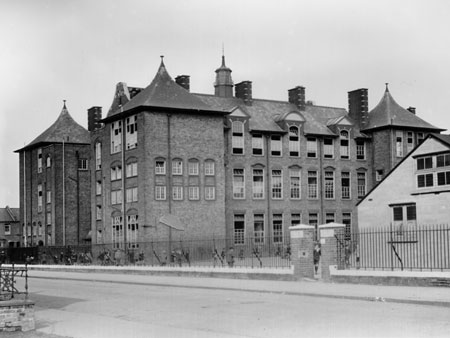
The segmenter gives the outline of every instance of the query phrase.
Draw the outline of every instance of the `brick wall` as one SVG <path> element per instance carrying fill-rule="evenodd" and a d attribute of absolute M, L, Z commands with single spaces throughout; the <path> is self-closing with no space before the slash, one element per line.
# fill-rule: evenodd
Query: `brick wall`
<path fill-rule="evenodd" d="M 34 302 L 28 301 L 21 301 L 10 300 L 8 301 L 0 301 L 0 331 L 20 331 L 27 332 L 25 331 L 35 330 L 34 308 Z"/>

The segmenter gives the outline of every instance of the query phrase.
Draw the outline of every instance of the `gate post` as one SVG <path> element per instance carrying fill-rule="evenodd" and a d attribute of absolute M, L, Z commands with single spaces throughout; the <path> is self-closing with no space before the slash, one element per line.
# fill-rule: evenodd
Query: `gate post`
<path fill-rule="evenodd" d="M 338 245 L 340 245 L 338 239 L 340 240 L 345 230 L 345 225 L 336 223 L 329 223 L 318 227 L 320 232 L 321 254 L 321 275 L 324 281 L 331 281 L 330 270 L 330 266 L 338 266 Z"/>
<path fill-rule="evenodd" d="M 294 276 L 298 278 L 314 278 L 313 250 L 314 246 L 314 236 L 315 228 L 316 227 L 302 224 L 289 227 L 290 232 L 291 250 L 291 260 L 294 266 Z"/>

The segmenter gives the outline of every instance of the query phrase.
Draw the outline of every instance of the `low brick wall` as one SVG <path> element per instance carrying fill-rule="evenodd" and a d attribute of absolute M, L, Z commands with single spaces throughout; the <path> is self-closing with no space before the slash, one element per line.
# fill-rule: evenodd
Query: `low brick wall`
<path fill-rule="evenodd" d="M 33 330 L 35 329 L 34 308 L 34 302 L 27 300 L 9 300 L 7 301 L 0 301 L 0 332 L 5 331 L 24 331 L 22 332 Z"/>

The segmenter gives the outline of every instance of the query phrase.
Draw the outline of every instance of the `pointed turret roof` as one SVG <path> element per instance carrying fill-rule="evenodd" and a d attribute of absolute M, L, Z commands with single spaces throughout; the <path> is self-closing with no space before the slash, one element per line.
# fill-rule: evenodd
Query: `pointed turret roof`
<path fill-rule="evenodd" d="M 64 141 L 68 143 L 90 144 L 90 135 L 88 131 L 74 120 L 69 113 L 64 100 L 64 104 L 60 114 L 56 121 L 46 130 L 26 146 L 15 151 L 18 152 L 44 144 L 55 143 L 62 143 Z"/>
<path fill-rule="evenodd" d="M 119 109 L 110 112 L 104 122 L 108 121 L 122 113 L 127 113 L 138 110 L 152 108 L 175 110 L 217 113 L 221 114 L 228 113 L 228 111 L 224 111 L 213 108 L 179 85 L 172 79 L 168 73 L 161 56 L 161 63 L 154 79 L 150 84 Z"/>
<path fill-rule="evenodd" d="M 400 106 L 394 99 L 390 93 L 388 88 L 388 84 L 386 84 L 386 89 L 384 94 L 378 105 L 369 112 L 369 120 L 367 124 L 364 128 L 364 130 L 375 129 L 386 127 L 404 127 L 434 131 L 441 131 L 445 130 L 436 127 L 423 120 L 411 112 Z"/>

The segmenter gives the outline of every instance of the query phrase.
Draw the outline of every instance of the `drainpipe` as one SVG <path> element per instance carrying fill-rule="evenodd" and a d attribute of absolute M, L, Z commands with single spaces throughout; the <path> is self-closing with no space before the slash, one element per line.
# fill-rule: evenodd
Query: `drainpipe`
<path fill-rule="evenodd" d="M 27 195 L 26 190 L 26 152 L 24 149 L 23 154 L 23 189 L 24 193 L 23 204 L 23 211 L 24 219 L 23 217 L 24 224 L 23 222 L 24 226 L 23 232 L 24 230 L 24 246 L 27 247 L 28 241 L 27 235 L 28 231 L 27 220 L 27 206 L 26 199 Z"/>
<path fill-rule="evenodd" d="M 123 117 L 121 121 L 122 125 L 122 136 L 121 155 L 122 177 L 121 187 L 122 189 L 122 206 L 123 228 L 123 232 L 124 250 L 127 254 L 127 228 L 126 205 L 126 184 L 125 180 L 126 174 L 125 161 L 126 131 L 125 119 Z M 121 105 L 121 112 L 123 112 L 123 108 Z"/>
<path fill-rule="evenodd" d="M 270 228 L 271 212 L 271 189 L 270 172 L 270 168 L 269 147 L 269 143 L 270 135 L 265 135 L 266 143 L 265 147 L 266 149 L 266 178 L 267 182 L 266 186 L 267 206 L 267 226 L 268 230 L 267 232 L 269 235 L 268 237 L 270 238 L 270 232 L 271 226 Z M 270 242 L 269 244 L 269 249 L 270 247 Z"/>
<path fill-rule="evenodd" d="M 318 147 L 319 169 L 319 181 L 318 179 L 319 187 L 318 186 L 319 194 L 320 210 L 320 214 L 319 212 L 320 217 L 318 220 L 318 224 L 323 224 L 324 216 L 324 206 L 323 185 L 323 167 L 322 146 L 322 140 L 321 138 L 317 138 L 318 142 Z M 318 238 L 318 226 L 316 229 L 316 241 Z"/>
<path fill-rule="evenodd" d="M 167 136 L 168 154 L 167 167 L 168 191 L 167 196 L 168 198 L 169 216 L 172 212 L 172 205 L 171 201 L 172 195 L 172 171 L 171 150 L 171 127 L 170 120 L 171 114 L 167 113 Z M 169 225 L 169 238 L 168 255 L 171 255 L 172 232 L 172 229 Z"/>

